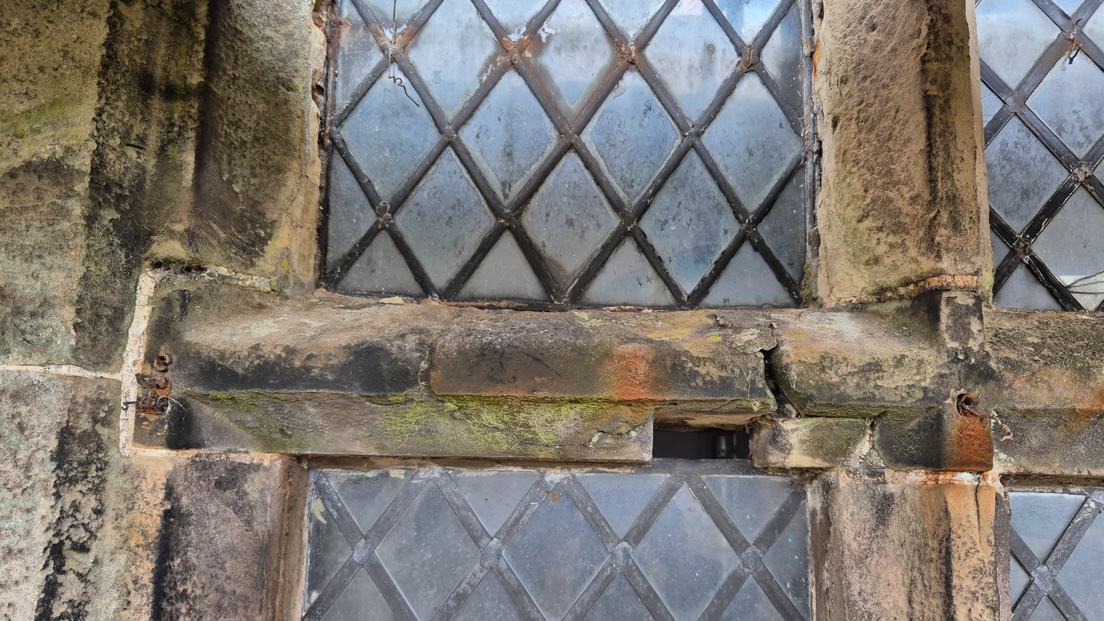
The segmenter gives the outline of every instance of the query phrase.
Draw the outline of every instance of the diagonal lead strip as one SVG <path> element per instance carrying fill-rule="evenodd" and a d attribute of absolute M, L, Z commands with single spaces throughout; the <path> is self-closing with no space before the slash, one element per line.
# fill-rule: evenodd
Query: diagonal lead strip
<path fill-rule="evenodd" d="M 623 574 L 652 616 L 655 621 L 676 621 L 660 596 L 637 565 L 634 558 L 630 556 L 622 570 Z"/>
<path fill-rule="evenodd" d="M 314 487 L 315 492 L 337 524 L 347 543 L 353 548 L 364 537 L 350 512 L 322 470 L 312 469 L 309 475 L 310 481 Z"/>
<path fill-rule="evenodd" d="M 515 605 L 527 621 L 546 621 L 543 614 L 523 585 L 504 555 L 502 555 L 494 569 L 502 585 Z"/>
<path fill-rule="evenodd" d="M 361 568 L 361 564 L 354 560 L 354 554 L 351 555 L 325 586 L 320 594 L 310 605 L 302 617 L 303 621 L 320 621 L 326 614 L 335 601 L 345 590 L 355 575 Z"/>

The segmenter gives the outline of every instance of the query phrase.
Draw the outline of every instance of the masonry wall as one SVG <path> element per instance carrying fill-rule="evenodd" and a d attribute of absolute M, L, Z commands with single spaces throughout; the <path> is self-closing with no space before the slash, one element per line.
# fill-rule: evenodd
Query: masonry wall
<path fill-rule="evenodd" d="M 0 11 L 0 619 L 297 619 L 304 467 L 335 451 L 348 454 L 342 464 L 386 463 L 398 457 L 634 461 L 649 456 L 652 424 L 681 428 L 752 426 L 755 465 L 810 482 L 816 619 L 1007 619 L 1007 509 L 1000 475 L 1089 482 L 1104 476 L 1104 353 L 1101 317 L 999 311 L 987 305 L 991 278 L 976 45 L 971 0 L 817 0 L 810 4 L 820 35 L 813 57 L 823 173 L 813 260 L 818 308 L 798 311 L 691 313 L 661 317 L 593 311 L 544 315 L 351 300 L 315 291 L 325 73 L 328 4 L 299 0 L 86 0 L 55 3 L 7 0 Z M 189 389 L 188 429 L 215 429 L 221 445 L 204 445 L 178 430 L 141 425 L 135 380 L 161 351 L 189 354 L 175 364 L 178 390 Z M 573 380 L 557 383 L 521 355 L 511 362 L 514 380 L 473 372 L 468 361 L 537 347 L 538 332 L 566 352 L 552 360 Z M 990 437 L 991 422 L 962 422 L 955 395 L 981 392 L 985 412 L 998 412 L 1020 442 L 1014 445 Z M 287 426 L 247 433 L 227 423 L 247 415 L 279 423 L 289 410 L 310 412 L 328 425 L 322 436 Z M 300 325 L 320 308 L 331 321 L 310 334 L 331 354 L 323 364 L 295 346 L 293 332 L 255 327 Z M 347 434 L 350 407 L 386 435 L 386 444 L 355 444 Z M 526 435 L 525 450 L 459 421 L 457 413 Z M 292 396 L 262 393 L 272 378 L 303 378 Z M 1047 348 L 1024 344 L 1045 334 Z"/>

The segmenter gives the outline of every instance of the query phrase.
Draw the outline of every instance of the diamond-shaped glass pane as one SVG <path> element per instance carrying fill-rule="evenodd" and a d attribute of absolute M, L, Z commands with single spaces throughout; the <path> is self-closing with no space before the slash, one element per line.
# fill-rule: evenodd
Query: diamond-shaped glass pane
<path fill-rule="evenodd" d="M 519 300 L 544 301 L 548 299 L 547 295 L 511 233 L 507 232 L 502 234 L 498 241 L 466 283 L 457 296 L 461 300 Z"/>
<path fill-rule="evenodd" d="M 720 253 L 736 235 L 740 227 L 725 198 L 711 177 L 696 152 L 690 152 L 658 194 L 640 222 L 641 227 L 672 274 L 685 291 L 692 290 Z"/>
<path fill-rule="evenodd" d="M 342 499 L 363 534 L 368 532 L 410 479 L 413 471 L 396 469 L 385 471 L 376 471 L 365 473 L 346 471 L 329 471 L 326 477 Z"/>
<path fill-rule="evenodd" d="M 1068 15 L 1072 16 L 1079 6 L 1082 4 L 1083 0 L 1051 0 Z"/>
<path fill-rule="evenodd" d="M 1036 310 L 1048 310 L 1059 311 L 1063 309 L 1050 293 L 1034 276 L 1025 266 L 1020 265 L 994 296 L 994 305 L 1002 307 Z"/>
<path fill-rule="evenodd" d="M 475 590 L 467 599 L 453 620 L 458 621 L 523 621 L 524 617 L 520 613 L 496 574 L 492 572 L 488 572 Z"/>
<path fill-rule="evenodd" d="M 407 24 L 426 4 L 428 0 L 394 0 L 390 3 L 386 0 L 364 0 L 388 37 L 393 36 L 392 27 L 393 21 L 397 22 L 399 32 L 404 31 Z"/>
<path fill-rule="evenodd" d="M 586 521 L 574 502 L 561 485 L 557 484 L 549 492 L 530 517 L 518 535 L 505 550 L 505 556 L 536 604 L 547 617 L 561 619 L 590 581 L 609 555 Z"/>
<path fill-rule="evenodd" d="M 784 621 L 784 617 L 781 616 L 758 584 L 753 578 L 749 577 L 721 617 L 721 621 L 743 621 L 747 620 L 762 621 Z"/>
<path fill-rule="evenodd" d="M 382 200 L 390 201 L 393 194 L 411 174 L 439 137 L 429 116 L 412 87 L 405 90 L 419 105 L 408 99 L 402 88 L 385 78 L 376 82 L 341 126 L 341 131 L 354 157 L 374 185 Z M 395 67 L 395 74 L 405 80 L 405 76 Z"/>
<path fill-rule="evenodd" d="M 1045 49 L 1059 36 L 1061 30 L 1030 0 L 982 0 L 977 6 L 978 35 L 981 58 L 1010 88 L 1015 88 Z"/>
<path fill-rule="evenodd" d="M 1015 559 L 1010 557 L 1010 596 L 1014 606 L 1027 587 L 1031 580 L 1031 576 Z"/>
<path fill-rule="evenodd" d="M 624 34 L 631 39 L 635 38 L 651 20 L 664 3 L 664 0 L 599 0 L 607 13 Z"/>
<path fill-rule="evenodd" d="M 485 4 L 489 7 L 493 15 L 510 34 L 510 38 L 515 41 L 520 39 L 528 22 L 543 8 L 543 2 L 526 2 L 515 0 L 484 0 Z"/>
<path fill-rule="evenodd" d="M 809 571 L 807 509 L 803 501 L 792 520 L 772 546 L 763 556 L 763 562 L 792 602 L 804 615 L 806 619 L 811 617 L 809 602 L 808 575 Z"/>
<path fill-rule="evenodd" d="M 755 249 L 750 244 L 745 242 L 715 282 L 702 302 L 703 307 L 715 308 L 736 306 L 741 307 L 786 307 L 795 305 L 792 297 L 782 285 L 766 263 Z"/>
<path fill-rule="evenodd" d="M 537 478 L 537 473 L 522 471 L 516 472 L 475 471 L 454 474 L 452 478 L 490 535 L 494 536 L 522 498 L 530 489 Z"/>
<path fill-rule="evenodd" d="M 487 75 L 493 60 L 501 49 L 491 30 L 479 15 L 469 0 L 445 0 L 422 28 L 409 52 L 409 57 L 447 115 L 451 118 L 478 88 L 482 77 Z"/>
<path fill-rule="evenodd" d="M 780 0 L 718 0 L 717 5 L 746 45 L 750 45 L 773 13 Z"/>
<path fill-rule="evenodd" d="M 756 209 L 785 172 L 788 165 L 802 150 L 802 143 L 769 92 L 755 74 L 748 74 L 742 80 L 704 135 L 703 140 L 727 179 L 731 182 L 739 198 L 750 211 Z"/>
<path fill-rule="evenodd" d="M 664 283 L 631 239 L 626 238 L 612 254 L 594 280 L 590 283 L 580 301 L 584 304 L 602 306 L 622 305 L 651 306 L 675 306 L 675 301 Z"/>
<path fill-rule="evenodd" d="M 547 259 L 549 267 L 562 284 L 568 283 L 620 221 L 611 209 L 577 155 L 573 151 L 563 158 L 527 207 L 520 218 Z"/>
<path fill-rule="evenodd" d="M 802 42 L 801 24 L 799 4 L 795 1 L 764 47 L 761 56 L 763 64 L 778 85 L 785 103 L 792 110 L 798 112 L 802 110 L 802 93 L 804 50 Z"/>
<path fill-rule="evenodd" d="M 1068 174 L 1066 169 L 1019 119 L 1013 117 L 986 148 L 986 161 L 988 172 L 988 193 L 989 203 L 1005 220 L 1008 224 L 1018 231 L 1027 225 Z"/>
<path fill-rule="evenodd" d="M 404 204 L 395 219 L 412 251 L 437 287 L 442 289 L 470 257 L 493 224 L 494 220 L 478 191 L 474 187 L 457 158 L 449 148 L 441 157 L 422 180 Z"/>
<path fill-rule="evenodd" d="M 1099 47 L 1104 48 L 1104 12 L 1098 8 L 1084 26 L 1083 31 Z"/>
<path fill-rule="evenodd" d="M 333 577 L 349 558 L 353 551 L 337 525 L 336 521 L 318 497 L 311 500 L 311 522 L 309 539 L 310 543 L 311 559 L 306 580 L 306 594 L 304 606 L 309 606 L 321 593 Z"/>
<path fill-rule="evenodd" d="M 753 542 L 759 533 L 792 491 L 792 486 L 788 479 L 781 477 L 747 476 L 710 476 L 705 479 L 708 486 L 741 532 L 749 542 Z"/>
<path fill-rule="evenodd" d="M 393 621 L 395 617 L 379 590 L 371 579 L 366 570 L 360 568 L 350 582 L 326 612 L 321 621 L 354 621 L 360 619 L 369 619 L 381 621 Z"/>
<path fill-rule="evenodd" d="M 756 228 L 766 241 L 776 256 L 783 264 L 795 282 L 801 282 L 804 274 L 806 248 L 805 169 L 798 168 L 763 221 Z"/>
<path fill-rule="evenodd" d="M 387 231 L 382 231 L 374 237 L 372 242 L 340 282 L 339 287 L 347 291 L 397 295 L 420 296 L 423 292 Z"/>
<path fill-rule="evenodd" d="M 557 134 L 537 101 L 521 77 L 512 70 L 505 74 L 460 133 L 463 140 L 469 146 L 501 198 L 508 199 L 529 175 L 534 167 L 552 148 Z"/>
<path fill-rule="evenodd" d="M 675 618 L 679 621 L 696 620 L 730 572 L 740 563 L 738 557 L 691 491 L 685 485 L 675 496 L 633 555 L 640 568 Z"/>
<path fill-rule="evenodd" d="M 645 57 L 684 112 L 693 121 L 700 115 L 714 98 L 718 88 L 731 74 L 740 60 L 739 55 L 729 39 L 700 0 L 679 0 L 643 53 Z"/>
<path fill-rule="evenodd" d="M 327 228 L 328 240 L 327 264 L 332 265 L 377 222 L 376 215 L 360 186 L 340 155 L 336 154 L 330 160 L 330 169 L 327 187 L 331 202 L 331 206 Z"/>
<path fill-rule="evenodd" d="M 1068 621 L 1066 617 L 1060 612 L 1048 598 L 1044 597 L 1030 617 L 1030 621 Z"/>
<path fill-rule="evenodd" d="M 652 499 L 666 478 L 663 474 L 639 475 L 630 479 L 618 474 L 593 473 L 577 475 L 578 480 L 582 483 L 613 529 L 619 536 L 624 537 L 639 515 Z"/>
<path fill-rule="evenodd" d="M 1011 525 L 1040 561 L 1043 564 L 1065 529 L 1085 500 L 1084 496 L 1071 494 L 1022 492 L 1010 493 Z"/>
<path fill-rule="evenodd" d="M 378 556 L 421 621 L 428 621 L 464 576 L 468 574 L 481 554 L 435 484 L 429 483 L 422 491 L 377 549 Z"/>
<path fill-rule="evenodd" d="M 1104 72 L 1084 54 L 1078 54 L 1071 63 L 1061 60 L 1047 75 L 1028 100 L 1028 105 L 1058 136 L 1077 155 L 1084 156 L 1092 145 L 1104 134 L 1104 106 L 1099 102 L 1104 101 Z"/>
<path fill-rule="evenodd" d="M 608 35 L 584 0 L 562 0 L 558 6 L 534 38 L 531 48 L 534 59 L 534 68 L 544 79 L 544 85 L 557 101 L 563 111 L 573 116 L 610 68 L 614 60 L 614 49 Z"/>
<path fill-rule="evenodd" d="M 594 605 L 583 621 L 650 621 L 654 619 L 633 588 L 623 575 L 618 575 Z"/>
<path fill-rule="evenodd" d="M 340 45 L 337 52 L 337 65 L 334 75 L 334 109 L 339 110 L 346 106 L 355 89 L 382 57 L 381 53 L 366 24 L 353 4 L 352 0 L 341 0 L 338 4 L 338 15 L 340 19 L 338 23 Z"/>
<path fill-rule="evenodd" d="M 1104 593 L 1101 589 L 1100 577 L 1104 574 L 1104 520 L 1098 515 L 1081 539 L 1058 575 L 1058 581 L 1088 619 L 1104 619 Z"/>
<path fill-rule="evenodd" d="M 583 139 L 599 157 L 603 169 L 614 182 L 622 197 L 629 202 L 634 201 L 647 188 L 673 149 L 678 138 L 677 129 L 646 83 L 637 72 L 627 72 L 583 133 Z"/>
<path fill-rule="evenodd" d="M 1076 291 L 1070 286 L 1070 291 L 1079 302 L 1094 309 L 1104 297 L 1104 291 L 1096 294 L 1090 284 L 1104 274 L 1104 225 L 1104 208 L 1083 188 L 1079 188 L 1050 222 L 1033 245 L 1033 250 L 1064 285 L 1086 285 L 1083 291 Z"/>

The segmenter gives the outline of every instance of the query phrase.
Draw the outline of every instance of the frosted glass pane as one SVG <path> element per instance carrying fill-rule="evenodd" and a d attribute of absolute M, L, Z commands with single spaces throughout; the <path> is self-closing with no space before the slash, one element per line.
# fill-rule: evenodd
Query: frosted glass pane
<path fill-rule="evenodd" d="M 382 57 L 381 53 L 367 26 L 354 6 L 351 0 L 342 0 L 338 4 L 338 14 L 340 19 L 338 23 L 340 43 L 337 54 L 337 65 L 334 75 L 334 109 L 338 110 L 343 109 L 355 89 Z"/>
<path fill-rule="evenodd" d="M 754 39 L 774 11 L 778 4 L 778 0 L 718 0 L 717 5 L 747 46 L 752 44 Z"/>
<path fill-rule="evenodd" d="M 486 77 L 491 61 L 502 49 L 490 29 L 478 14 L 469 0 L 444 0 L 421 30 L 409 52 L 409 57 L 450 119 L 478 88 L 482 77 Z"/>
<path fill-rule="evenodd" d="M 648 186 L 673 149 L 679 136 L 675 126 L 651 90 L 637 72 L 628 72 L 600 109 L 583 134 L 583 138 L 591 149 L 598 155 L 604 170 L 614 182 L 622 197 L 628 202 L 635 201 Z"/>
<path fill-rule="evenodd" d="M 384 29 L 386 36 L 393 37 L 392 28 L 393 16 L 397 22 L 400 33 L 405 30 L 406 24 L 426 5 L 426 0 L 394 0 L 390 3 L 386 0 L 366 0 L 366 4 Z"/>
<path fill-rule="evenodd" d="M 321 499 L 316 498 L 311 501 L 311 521 L 309 537 L 311 560 L 306 579 L 306 596 L 304 605 L 309 606 L 321 593 L 333 577 L 349 558 L 353 550 L 344 537 L 332 515 L 325 507 Z"/>
<path fill-rule="evenodd" d="M 371 619 L 375 621 L 393 621 L 395 617 L 379 590 L 372 581 L 366 570 L 359 569 L 349 584 L 323 616 L 321 621 L 360 621 L 364 619 Z"/>
<path fill-rule="evenodd" d="M 1059 574 L 1057 579 L 1088 619 L 1104 619 L 1104 593 L 1101 589 L 1101 577 L 1104 573 L 1104 520 L 1098 515 L 1078 544 Z"/>
<path fill-rule="evenodd" d="M 559 5 L 534 39 L 531 54 L 535 57 L 534 68 L 548 79 L 545 85 L 566 114 L 573 117 L 588 95 L 598 86 L 601 77 L 607 73 L 614 60 L 614 49 L 608 35 L 584 0 L 562 0 Z"/>
<path fill-rule="evenodd" d="M 676 495 L 633 555 L 638 565 L 677 621 L 689 621 L 697 618 L 731 571 L 739 562 L 738 557 L 688 488 L 684 486 Z"/>
<path fill-rule="evenodd" d="M 343 471 L 332 471 L 327 474 L 328 480 L 343 500 L 362 533 L 367 533 L 410 479 L 414 471 L 399 469 L 366 473 Z"/>
<path fill-rule="evenodd" d="M 749 577 L 721 617 L 721 621 L 785 621 L 774 607 L 761 588 L 753 578 Z"/>
<path fill-rule="evenodd" d="M 1083 31 L 1099 47 L 1104 47 L 1104 12 L 1098 8 L 1091 17 L 1085 24 Z"/>
<path fill-rule="evenodd" d="M 331 205 L 327 226 L 328 246 L 327 264 L 332 265 L 361 238 L 368 229 L 376 223 L 377 218 L 360 186 L 340 155 L 336 154 L 330 160 L 330 169 L 327 188 Z"/>
<path fill-rule="evenodd" d="M 475 590 L 469 597 L 454 618 L 455 621 L 523 621 L 521 614 L 502 585 L 500 580 L 494 572 L 488 572 Z"/>
<path fill-rule="evenodd" d="M 763 558 L 763 562 L 791 600 L 807 619 L 811 616 L 809 601 L 808 574 L 808 522 L 806 504 L 802 502 L 795 516 Z"/>
<path fill-rule="evenodd" d="M 1025 227 L 1068 175 L 1067 170 L 1031 132 L 1024 123 L 1017 118 L 1012 118 L 986 149 L 986 161 L 988 173 L 988 203 L 1018 232 Z"/>
<path fill-rule="evenodd" d="M 546 155 L 553 145 L 557 133 L 527 86 L 512 69 L 503 77 L 467 124 L 460 130 L 460 135 L 476 156 L 500 197 L 509 198 L 529 174 L 533 166 Z"/>
<path fill-rule="evenodd" d="M 675 301 L 666 286 L 631 239 L 626 239 L 616 249 L 597 276 L 590 284 L 580 301 L 584 304 L 597 305 L 675 306 Z"/>
<path fill-rule="evenodd" d="M 1083 0 L 1052 0 L 1056 5 L 1064 11 L 1067 15 L 1072 16 L 1078 7 L 1082 4 Z"/>
<path fill-rule="evenodd" d="M 1036 310 L 1048 310 L 1061 311 L 1061 307 L 1046 288 L 1042 285 L 1026 267 L 1021 264 L 1016 269 L 1011 276 L 994 296 L 994 305 L 1003 307 Z"/>
<path fill-rule="evenodd" d="M 644 55 L 687 116 L 694 121 L 713 99 L 719 86 L 732 73 L 741 58 L 724 32 L 699 0 L 681 0 L 667 17 L 657 33 L 645 50 Z"/>
<path fill-rule="evenodd" d="M 468 574 L 480 557 L 480 553 L 436 485 L 431 483 L 425 486 L 397 524 L 380 544 L 377 550 L 379 558 L 421 621 L 428 621 L 464 576 Z"/>
<path fill-rule="evenodd" d="M 976 9 L 981 59 L 1011 88 L 1015 88 L 1047 46 L 1059 36 L 1060 31 L 1031 0 L 982 0 Z"/>
<path fill-rule="evenodd" d="M 639 475 L 629 478 L 619 474 L 604 474 L 594 473 L 578 475 L 578 480 L 582 483 L 613 529 L 619 536 L 624 537 L 639 515 L 652 499 L 666 478 L 663 474 Z"/>
<path fill-rule="evenodd" d="M 377 81 L 355 108 L 340 130 L 356 160 L 374 185 L 382 200 L 389 201 L 393 192 L 399 188 L 437 140 L 438 135 L 427 112 L 407 80 L 407 91 L 418 105 L 408 99 L 402 88 L 385 78 Z M 396 67 L 394 72 L 405 80 L 405 76 Z"/>
<path fill-rule="evenodd" d="M 547 295 L 511 233 L 507 232 L 502 234 L 496 244 L 484 259 L 457 296 L 461 300 L 519 300 L 542 301 L 547 300 Z"/>
<path fill-rule="evenodd" d="M 560 620 L 609 556 L 562 485 L 557 484 L 541 502 L 519 534 L 506 549 L 505 556 L 540 609 L 548 617 Z"/>
<path fill-rule="evenodd" d="M 750 244 L 744 242 L 702 302 L 702 306 L 711 308 L 735 306 L 752 307 L 761 307 L 768 306 L 779 307 L 794 306 L 794 300 L 778 281 L 769 267 Z"/>
<path fill-rule="evenodd" d="M 494 536 L 524 495 L 530 490 L 538 475 L 531 471 L 514 472 L 477 471 L 455 474 L 452 478 L 490 535 Z"/>
<path fill-rule="evenodd" d="M 756 228 L 796 282 L 801 282 L 804 275 L 806 244 L 805 176 L 805 168 L 798 168 L 766 217 Z"/>
<path fill-rule="evenodd" d="M 804 58 L 799 7 L 799 3 L 795 2 L 774 32 L 763 49 L 761 57 L 764 65 L 779 87 L 785 100 L 792 109 L 799 112 L 803 111 L 802 86 L 804 75 L 803 62 Z"/>
<path fill-rule="evenodd" d="M 1009 495 L 1012 514 L 1011 525 L 1041 562 L 1045 562 L 1050 552 L 1084 501 L 1084 496 L 1052 493 L 1016 492 Z"/>
<path fill-rule="evenodd" d="M 1061 59 L 1030 97 L 1027 104 L 1058 136 L 1076 154 L 1084 156 L 1095 142 L 1104 134 L 1104 89 L 1104 72 L 1084 54 L 1078 54 L 1072 64 Z"/>
<path fill-rule="evenodd" d="M 1010 558 L 1010 597 L 1014 605 L 1027 587 L 1031 580 L 1031 576 L 1023 568 L 1014 558 Z"/>
<path fill-rule="evenodd" d="M 383 230 L 374 237 L 372 242 L 338 285 L 342 289 L 348 291 L 396 295 L 421 296 L 423 291 L 414 278 L 405 261 L 387 232 Z"/>
<path fill-rule="evenodd" d="M 749 542 L 753 542 L 763 528 L 793 490 L 788 478 L 756 476 L 710 476 L 705 479 L 707 484 L 738 528 Z"/>
<path fill-rule="evenodd" d="M 684 291 L 691 291 L 721 252 L 735 236 L 739 229 L 739 224 L 725 198 L 709 174 L 696 152 L 690 152 L 653 201 L 651 206 L 640 221 L 640 226 Z"/>
<path fill-rule="evenodd" d="M 1031 616 L 1029 621 L 1067 621 L 1065 616 L 1058 610 L 1048 598 L 1044 598 L 1039 604 Z"/>
<path fill-rule="evenodd" d="M 755 74 L 748 74 L 738 85 L 733 94 L 705 133 L 703 140 L 746 208 L 752 211 L 759 206 L 771 188 L 784 175 L 786 166 L 802 151 L 802 142 L 792 129 L 780 108 Z"/>
<path fill-rule="evenodd" d="M 624 34 L 633 39 L 644 28 L 659 9 L 664 4 L 664 0 L 599 0 L 607 13 Z"/>
<path fill-rule="evenodd" d="M 466 263 L 494 222 L 492 215 L 451 149 L 447 149 L 400 208 L 395 220 L 406 241 L 434 284 L 442 290 L 462 266 Z"/>
<path fill-rule="evenodd" d="M 547 259 L 550 269 L 564 286 L 575 277 L 580 269 L 608 236 L 620 220 L 613 212 L 576 154 L 572 152 L 564 157 L 526 208 L 521 219 L 536 244 Z"/>
<path fill-rule="evenodd" d="M 586 616 L 584 621 L 650 621 L 654 619 L 632 587 L 623 575 L 618 575 L 594 605 Z"/>
<path fill-rule="evenodd" d="M 498 21 L 510 34 L 511 40 L 516 41 L 520 39 L 528 22 L 544 7 L 542 2 L 510 0 L 483 0 Z"/>
<path fill-rule="evenodd" d="M 1093 295 L 1098 290 L 1092 283 L 1099 280 L 1104 267 L 1104 208 L 1083 188 L 1079 188 L 1046 227 L 1033 246 L 1035 252 L 1044 262 L 1055 276 L 1066 285 L 1078 284 L 1085 295 Z"/>

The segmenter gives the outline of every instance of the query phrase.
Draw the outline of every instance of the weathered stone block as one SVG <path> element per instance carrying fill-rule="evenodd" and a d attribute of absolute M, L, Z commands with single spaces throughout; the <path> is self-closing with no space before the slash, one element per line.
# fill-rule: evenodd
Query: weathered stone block
<path fill-rule="evenodd" d="M 830 621 L 880 621 L 888 619 L 907 619 L 915 621 L 962 621 L 984 619 L 1007 621 L 1008 509 L 998 477 L 991 475 L 886 472 L 875 474 L 838 470 L 818 478 L 809 491 L 815 618 Z"/>
<path fill-rule="evenodd" d="M 917 414 L 892 414 L 876 419 L 874 427 L 875 445 L 886 466 L 897 469 L 925 469 L 947 471 L 989 471 L 993 465 L 993 442 L 989 417 L 978 414 L 963 414 L 956 410 L 954 395 L 941 407 L 932 406 Z"/>
<path fill-rule="evenodd" d="M 865 419 L 821 418 L 802 418 L 776 420 L 768 418 L 761 419 L 754 425 L 751 441 L 751 458 L 756 467 L 766 469 L 815 468 L 833 468 L 859 466 L 869 446 L 870 421 Z"/>

